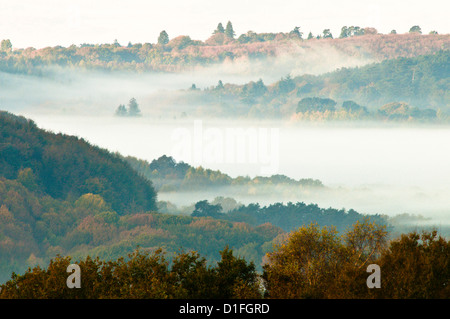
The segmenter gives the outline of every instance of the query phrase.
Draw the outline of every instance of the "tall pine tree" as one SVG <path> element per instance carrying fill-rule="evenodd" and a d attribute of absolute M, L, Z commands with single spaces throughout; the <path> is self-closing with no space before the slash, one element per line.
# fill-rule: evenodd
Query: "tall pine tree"
<path fill-rule="evenodd" d="M 232 23 L 229 20 L 226 26 L 225 33 L 226 36 L 230 38 L 234 38 L 235 34 L 234 30 L 233 29 Z"/>

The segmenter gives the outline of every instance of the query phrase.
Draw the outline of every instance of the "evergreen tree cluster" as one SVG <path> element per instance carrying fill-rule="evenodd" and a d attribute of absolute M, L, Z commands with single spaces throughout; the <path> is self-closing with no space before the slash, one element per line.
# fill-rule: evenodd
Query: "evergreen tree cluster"
<path fill-rule="evenodd" d="M 134 117 L 138 117 L 142 116 L 141 111 L 137 102 L 135 98 L 131 98 L 128 104 L 128 109 L 125 105 L 121 104 L 120 104 L 116 110 L 115 114 L 116 116 L 127 117 L 125 116 Z"/>

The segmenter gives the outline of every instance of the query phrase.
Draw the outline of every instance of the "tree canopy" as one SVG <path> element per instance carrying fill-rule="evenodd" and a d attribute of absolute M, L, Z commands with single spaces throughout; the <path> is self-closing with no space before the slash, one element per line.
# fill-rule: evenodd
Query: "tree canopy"
<path fill-rule="evenodd" d="M 161 45 L 165 45 L 169 43 L 169 38 L 168 33 L 164 30 L 162 31 L 161 31 L 159 36 L 158 39 L 157 43 Z"/>

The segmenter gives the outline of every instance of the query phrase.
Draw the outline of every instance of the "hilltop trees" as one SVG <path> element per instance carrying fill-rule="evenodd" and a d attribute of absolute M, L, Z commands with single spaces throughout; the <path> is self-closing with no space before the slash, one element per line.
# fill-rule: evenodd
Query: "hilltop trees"
<path fill-rule="evenodd" d="M 217 30 L 214 30 L 213 34 L 224 33 L 225 33 L 225 30 L 222 24 L 223 23 L 219 23 L 216 29 Z"/>
<path fill-rule="evenodd" d="M 330 29 L 324 29 L 323 32 L 323 38 L 330 38 L 332 39 L 333 37 L 331 32 Z"/>
<path fill-rule="evenodd" d="M 285 39 L 291 39 L 295 41 L 303 35 L 298 26 L 287 32 L 257 33 L 253 31 L 249 31 L 236 38 L 234 27 L 230 21 L 226 24 L 219 23 L 213 35 L 205 41 L 193 40 L 187 34 L 170 39 L 166 30 L 161 31 L 153 43 L 130 43 L 121 46 L 116 40 L 112 43 L 72 45 L 68 47 L 57 46 L 38 49 L 32 48 L 21 49 L 17 47 L 13 52 L 11 41 L 4 39 L 0 47 L 0 70 L 3 72 L 44 76 L 51 76 L 52 72 L 50 66 L 106 70 L 126 70 L 140 72 L 164 71 L 175 72 L 197 65 L 208 65 L 212 63 L 223 61 L 224 56 L 229 56 L 233 59 L 241 57 L 267 57 L 273 55 L 273 47 L 276 41 L 277 50 L 291 52 L 287 41 L 279 41 Z M 344 38 L 365 34 L 372 35 L 355 42 L 347 43 L 354 48 L 362 48 L 355 51 L 356 55 L 367 54 L 373 55 L 377 60 L 401 56 L 414 56 L 430 53 L 445 47 L 447 39 L 446 35 L 437 35 L 433 37 L 425 37 L 417 38 L 421 43 L 414 46 L 408 39 L 408 35 L 400 35 L 386 42 L 386 38 L 375 36 L 376 30 L 369 28 L 361 28 L 357 26 L 343 26 L 339 37 Z M 326 33 L 317 35 L 317 39 L 325 38 L 329 41 L 332 32 L 325 28 Z M 315 39 L 314 35 L 305 33 L 308 39 Z M 222 48 L 211 47 L 229 45 L 224 52 Z M 338 41 L 329 44 L 340 46 Z M 257 46 L 251 43 L 260 43 Z"/>
<path fill-rule="evenodd" d="M 229 21 L 228 20 L 226 27 L 224 28 L 222 24 L 223 23 L 218 23 L 218 24 L 215 30 L 213 31 L 213 35 L 223 34 L 227 37 L 231 39 L 234 39 L 235 35 L 236 35 L 233 28 L 232 23 Z"/>
<path fill-rule="evenodd" d="M 296 26 L 292 31 L 290 31 L 289 35 L 293 37 L 296 37 L 301 39 L 303 34 L 304 33 L 300 32 L 300 27 Z"/>
<path fill-rule="evenodd" d="M 225 35 L 229 37 L 230 38 L 234 38 L 236 34 L 235 33 L 231 22 L 229 21 L 228 20 L 225 30 Z"/>
<path fill-rule="evenodd" d="M 340 38 L 344 38 L 363 35 L 365 34 L 365 29 L 358 26 L 354 26 L 346 27 L 348 26 L 343 26 L 341 29 Z"/>
<path fill-rule="evenodd" d="M 341 29 L 341 32 L 339 37 L 341 38 L 345 38 L 349 36 L 349 34 L 347 26 L 343 26 Z"/>
<path fill-rule="evenodd" d="M 12 49 L 12 44 L 10 40 L 8 39 L 4 40 L 2 40 L 0 44 L 0 49 L 3 51 L 8 51 Z"/>
<path fill-rule="evenodd" d="M 409 33 L 415 33 L 422 34 L 422 31 L 420 26 L 416 25 L 415 25 L 411 27 L 409 31 Z"/>
<path fill-rule="evenodd" d="M 162 31 L 161 31 L 157 41 L 159 45 L 165 45 L 169 42 L 169 38 L 168 33 L 164 30 Z"/>

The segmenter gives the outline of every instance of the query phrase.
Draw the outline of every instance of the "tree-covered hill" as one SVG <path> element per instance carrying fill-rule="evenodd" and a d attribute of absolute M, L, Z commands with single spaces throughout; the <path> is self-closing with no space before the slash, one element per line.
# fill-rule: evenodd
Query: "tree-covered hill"
<path fill-rule="evenodd" d="M 51 259 L 58 255 L 82 259 L 88 255 L 108 260 L 117 259 L 132 252 L 139 246 L 146 251 L 154 251 L 160 247 L 171 256 L 180 251 L 196 251 L 206 257 L 208 264 L 221 260 L 220 251 L 228 246 L 239 256 L 253 262 L 259 270 L 264 256 L 291 231 L 298 227 L 314 222 L 324 226 L 335 225 L 340 231 L 366 216 L 353 210 L 321 208 L 316 205 L 300 203 L 277 203 L 262 207 L 257 203 L 237 206 L 224 212 L 221 205 L 204 201 L 197 202 L 190 215 L 173 212 L 169 214 L 163 209 L 156 211 L 156 194 L 150 182 L 140 175 L 120 156 L 95 147 L 78 138 L 49 132 L 39 129 L 31 120 L 2 111 L 0 120 L 0 282 L 7 281 L 12 272 L 23 273 L 29 267 L 46 264 Z M 161 180 L 165 178 L 184 179 L 191 168 L 188 164 L 176 162 L 168 157 L 163 157 L 150 164 L 133 159 L 137 163 L 145 164 L 143 168 L 156 170 Z M 302 183 L 282 176 L 272 176 L 261 183 L 283 183 L 297 185 Z M 214 177 L 227 175 L 213 171 L 205 176 L 208 185 L 214 185 Z M 258 183 L 253 180 L 236 181 L 232 178 L 229 186 L 247 184 Z M 373 220 L 382 225 L 390 222 L 384 216 L 372 215 Z M 194 170 L 193 175 L 200 174 Z"/>
<path fill-rule="evenodd" d="M 9 180 L 16 179 L 33 192 L 40 195 L 48 195 L 53 198 L 62 200 L 77 198 L 86 193 L 99 194 L 116 211 L 120 214 L 156 210 L 156 193 L 150 181 L 141 177 L 122 159 L 106 150 L 91 145 L 82 139 L 72 136 L 51 133 L 38 128 L 33 121 L 4 112 L 0 112 L 0 176 Z"/>
<path fill-rule="evenodd" d="M 450 41 L 450 34 L 433 34 L 423 35 L 418 33 L 398 34 L 380 34 L 375 31 L 351 36 L 345 35 L 338 38 L 318 36 L 310 38 L 306 38 L 295 32 L 285 33 L 268 33 L 260 34 L 250 31 L 236 38 L 232 38 L 222 33 L 215 34 L 205 41 L 192 40 L 188 35 L 182 35 L 171 38 L 167 35 L 166 40 L 155 43 L 130 43 L 125 46 L 116 42 L 108 44 L 83 44 L 66 47 L 58 46 L 38 49 L 32 48 L 15 48 L 10 41 L 0 49 L 0 71 L 4 72 L 25 74 L 44 75 L 49 73 L 48 67 L 54 66 L 87 69 L 116 70 L 124 70 L 142 72 L 155 71 L 176 72 L 189 69 L 193 67 L 209 65 L 230 61 L 238 61 L 244 59 L 265 59 L 269 57 L 280 57 L 292 56 L 298 59 L 305 59 L 310 52 L 338 52 L 343 56 L 365 58 L 377 61 L 399 57 L 412 57 L 432 53 L 442 49 L 449 49 Z"/>
<path fill-rule="evenodd" d="M 216 261 L 220 258 L 219 251 L 228 245 L 240 255 L 254 261 L 259 268 L 263 256 L 271 246 L 276 237 L 286 232 L 279 227 L 265 222 L 249 224 L 237 216 L 214 218 L 158 213 L 156 203 L 156 193 L 150 181 L 138 173 L 120 156 L 94 146 L 76 137 L 53 133 L 40 129 L 31 120 L 5 112 L 0 112 L 0 281 L 6 280 L 12 272 L 23 272 L 27 267 L 45 263 L 57 255 L 69 255 L 81 258 L 89 254 L 107 259 L 118 258 L 132 252 L 138 246 L 150 251 L 159 247 L 172 254 L 180 249 L 195 250 L 207 256 L 209 262 Z M 153 163 L 161 173 L 161 179 L 178 174 L 169 158 L 164 158 Z M 189 170 L 190 166 L 186 164 L 179 171 Z M 214 185 L 214 180 L 207 178 L 209 185 Z M 284 211 L 283 206 L 279 213 Z"/>
<path fill-rule="evenodd" d="M 178 105 L 182 99 L 205 106 L 202 111 L 211 110 L 209 115 L 220 114 L 225 117 L 262 118 L 279 118 L 295 120 L 382 120 L 430 121 L 428 120 L 448 121 L 450 113 L 450 75 L 450 50 L 441 50 L 432 54 L 410 57 L 400 57 L 358 67 L 339 69 L 335 71 L 319 75 L 306 74 L 294 77 L 288 75 L 271 84 L 259 80 L 240 85 L 219 81 L 219 85 L 197 90 L 188 89 L 182 94 L 173 96 L 164 102 L 168 105 Z M 199 114 L 186 114 L 191 117 Z"/>
<path fill-rule="evenodd" d="M 6 274 L 23 269 L 59 254 L 63 254 L 84 245 L 96 245 L 111 238 L 113 229 L 111 225 L 123 216 L 156 210 L 156 193 L 150 181 L 140 176 L 122 159 L 106 150 L 91 145 L 76 137 L 52 133 L 38 128 L 32 120 L 6 112 L 0 112 L 0 278 L 4 279 Z"/>
<path fill-rule="evenodd" d="M 401 57 L 354 68 L 343 68 L 334 72 L 321 75 L 313 79 L 301 76 L 294 79 L 298 88 L 297 95 L 301 97 L 314 95 L 319 96 L 325 96 L 340 100 L 354 100 L 358 103 L 370 106 L 380 106 L 392 102 L 405 102 L 420 108 L 450 108 L 449 88 L 450 84 L 450 50 L 442 50 L 432 54 L 408 58 Z"/>

